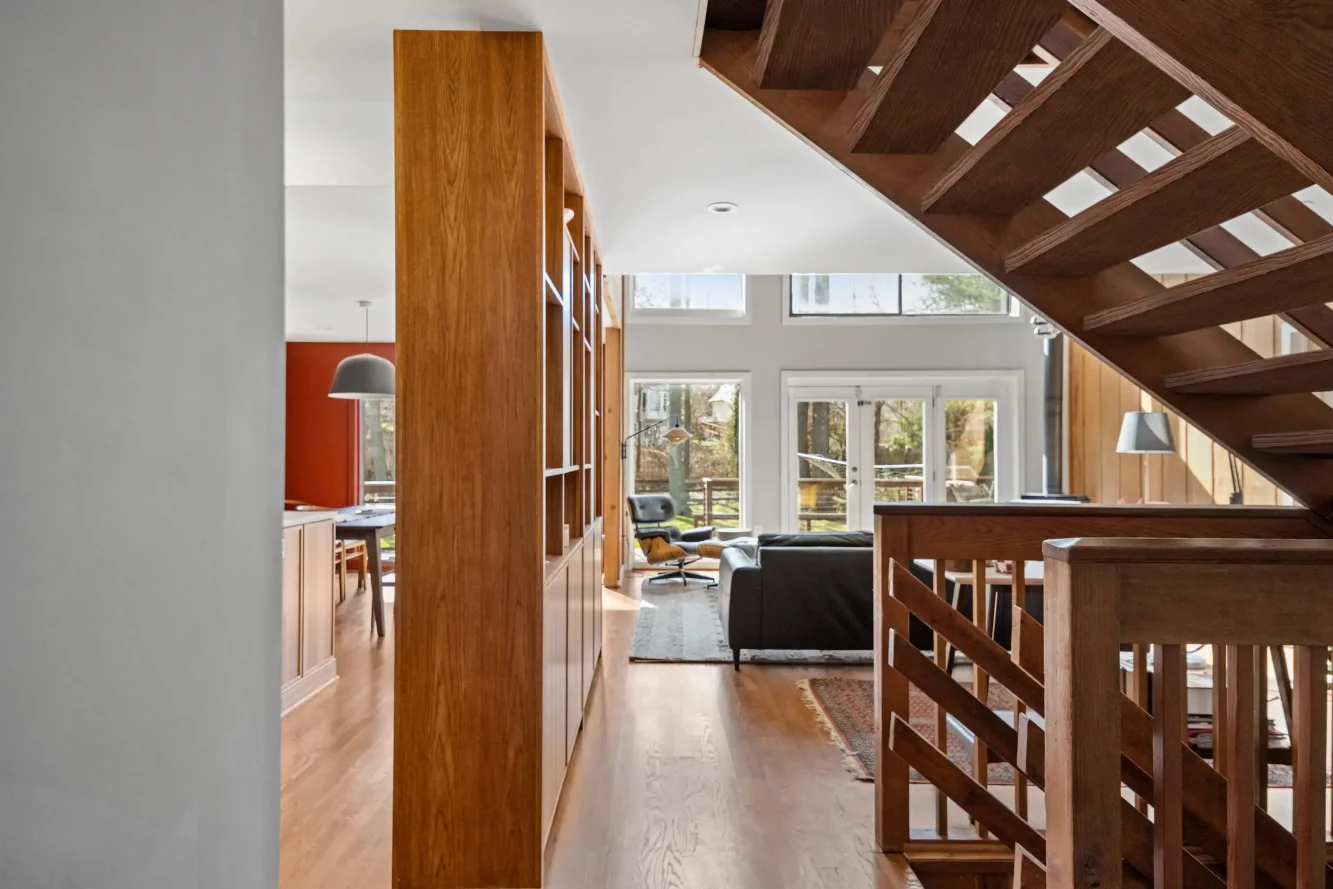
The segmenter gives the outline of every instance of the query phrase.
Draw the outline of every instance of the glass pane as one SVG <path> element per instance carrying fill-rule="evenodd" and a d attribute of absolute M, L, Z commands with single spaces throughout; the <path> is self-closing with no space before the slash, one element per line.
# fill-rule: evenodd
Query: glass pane
<path fill-rule="evenodd" d="M 793 315 L 893 315 L 898 313 L 899 274 L 834 274 L 830 275 L 791 275 L 791 311 Z"/>
<path fill-rule="evenodd" d="M 798 516 L 799 531 L 840 531 L 848 529 L 847 487 L 847 403 L 838 401 L 798 401 L 797 406 Z"/>
<path fill-rule="evenodd" d="M 660 493 L 671 494 L 677 514 L 674 524 L 684 530 L 699 527 L 740 528 L 740 391 L 738 382 L 680 383 L 668 382 L 633 383 L 631 426 L 635 430 L 661 424 L 635 437 L 633 487 L 634 494 Z M 678 423 L 690 433 L 690 438 L 676 445 L 669 442 L 666 434 Z"/>
<path fill-rule="evenodd" d="M 363 474 L 363 502 L 367 504 L 381 504 L 392 505 L 395 501 L 395 466 L 396 458 L 395 431 L 395 416 L 396 402 L 392 399 L 361 401 L 363 444 L 362 456 Z"/>
<path fill-rule="evenodd" d="M 924 453 L 923 436 L 924 400 L 875 400 L 872 404 L 872 426 L 874 438 L 874 502 L 920 502 L 924 500 Z"/>
<path fill-rule="evenodd" d="M 634 276 L 633 305 L 635 309 L 654 310 L 721 311 L 736 313 L 744 312 L 743 279 L 740 274 L 642 274 Z"/>
<path fill-rule="evenodd" d="M 988 314 L 1003 315 L 1009 312 L 1008 295 L 1004 290 L 983 275 L 923 275 L 911 274 L 902 276 L 902 309 L 904 315 L 969 315 Z"/>
<path fill-rule="evenodd" d="M 946 442 L 946 500 L 953 502 L 995 502 L 995 425 L 996 401 L 983 399 L 950 399 L 945 404 Z"/>

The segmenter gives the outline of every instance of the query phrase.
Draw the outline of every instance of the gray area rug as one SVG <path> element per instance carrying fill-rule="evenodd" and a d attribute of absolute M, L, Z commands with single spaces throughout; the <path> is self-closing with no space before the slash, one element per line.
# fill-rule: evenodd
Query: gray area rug
<path fill-rule="evenodd" d="M 692 582 L 686 586 L 674 582 L 658 584 L 644 583 L 629 660 L 643 662 L 732 663 L 732 651 L 724 644 L 716 589 L 708 588 L 704 582 Z M 743 650 L 741 661 L 751 663 L 788 664 L 835 664 L 864 665 L 873 663 L 873 653 L 869 651 L 763 650 Z"/>

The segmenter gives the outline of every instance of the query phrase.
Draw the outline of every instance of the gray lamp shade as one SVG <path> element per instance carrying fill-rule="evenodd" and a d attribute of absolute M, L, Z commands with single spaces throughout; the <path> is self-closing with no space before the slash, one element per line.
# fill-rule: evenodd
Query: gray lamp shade
<path fill-rule="evenodd" d="M 1175 452 L 1175 445 L 1167 413 L 1135 411 L 1125 413 L 1117 447 L 1117 453 L 1126 454 L 1158 454 Z"/>
<path fill-rule="evenodd" d="M 363 353 L 343 359 L 336 368 L 329 394 L 330 398 L 355 399 L 382 399 L 395 397 L 395 367 L 390 361 L 370 353 Z"/>

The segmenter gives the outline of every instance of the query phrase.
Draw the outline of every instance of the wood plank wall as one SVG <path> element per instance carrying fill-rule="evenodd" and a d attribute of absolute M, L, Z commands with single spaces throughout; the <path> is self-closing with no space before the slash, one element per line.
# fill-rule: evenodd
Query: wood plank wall
<path fill-rule="evenodd" d="M 1071 342 L 1068 365 L 1069 478 L 1066 487 L 1069 492 L 1085 494 L 1100 503 L 1133 502 L 1140 501 L 1191 504 L 1228 503 L 1232 488 L 1227 451 L 1195 427 L 1170 414 L 1177 448 L 1176 455 L 1149 455 L 1146 498 L 1141 455 L 1118 455 L 1115 449 L 1124 412 L 1135 410 L 1162 410 L 1161 404 L 1083 348 Z M 1283 354 L 1282 322 L 1275 315 L 1225 326 L 1263 358 Z M 1282 502 L 1278 488 L 1242 464 L 1242 481 L 1246 504 L 1277 505 Z M 1308 341 L 1297 332 L 1291 336 L 1290 352 L 1308 351 Z M 1200 275 L 1158 276 L 1163 283 L 1173 287 Z"/>
<path fill-rule="evenodd" d="M 393 834 L 393 885 L 415 889 L 484 886 L 539 887 L 542 877 L 543 551 L 543 275 L 544 53 L 541 33 L 397 31 L 395 40 L 399 500 L 398 519 L 400 567 L 396 620 Z"/>

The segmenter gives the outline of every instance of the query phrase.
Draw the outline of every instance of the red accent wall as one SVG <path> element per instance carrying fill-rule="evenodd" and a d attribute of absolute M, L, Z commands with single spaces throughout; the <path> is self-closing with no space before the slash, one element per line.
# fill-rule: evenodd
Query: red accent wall
<path fill-rule="evenodd" d="M 359 402 L 328 398 L 328 390 L 338 363 L 344 358 L 367 351 L 393 361 L 395 357 L 395 345 L 391 343 L 316 343 L 292 342 L 287 345 L 285 498 L 333 508 L 354 505 L 359 499 L 360 452 L 357 445 Z"/>

